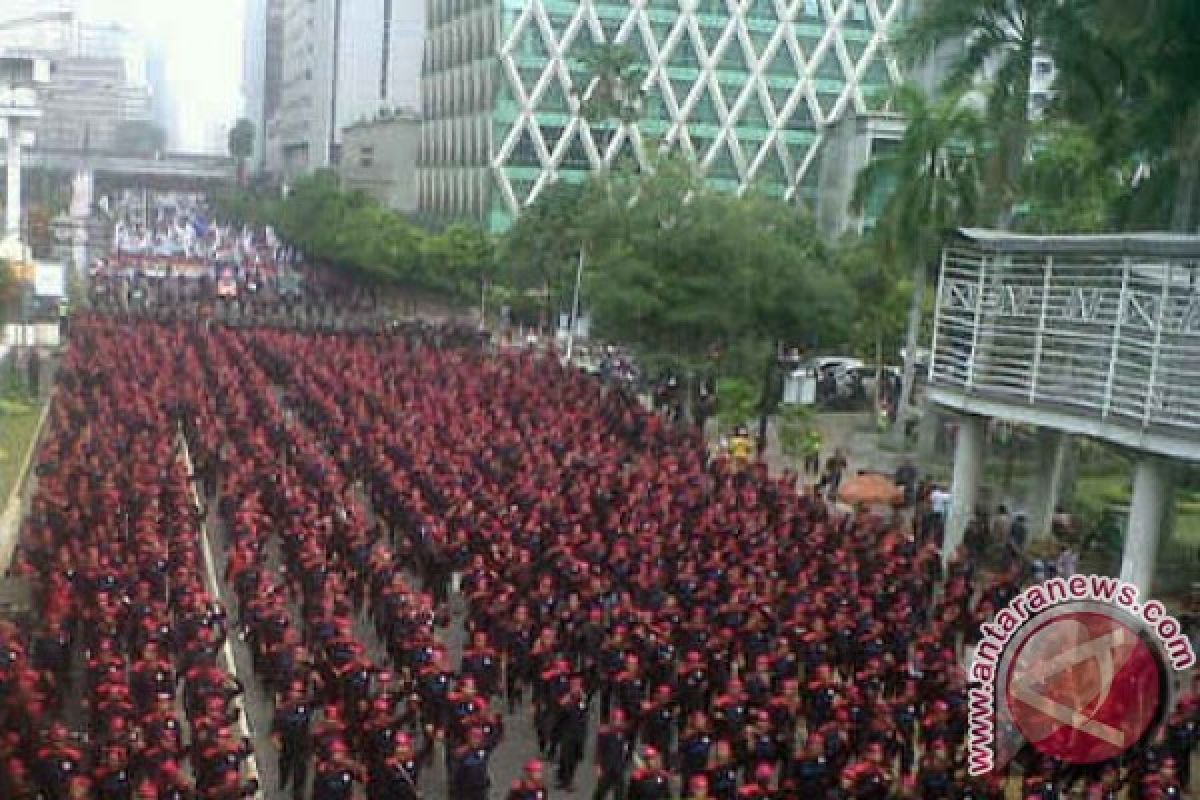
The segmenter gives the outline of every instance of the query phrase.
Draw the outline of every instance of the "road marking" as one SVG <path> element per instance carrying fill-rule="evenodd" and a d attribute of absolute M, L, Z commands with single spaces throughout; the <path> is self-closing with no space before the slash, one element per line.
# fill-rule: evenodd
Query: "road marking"
<path fill-rule="evenodd" d="M 216 578 L 217 573 L 215 560 L 212 551 L 206 520 L 201 519 L 199 527 L 203 556 L 206 567 L 205 572 L 205 579 L 210 595 L 221 602 L 227 614 L 229 609 L 222 596 L 219 583 Z M 181 454 L 187 469 L 193 502 L 197 509 L 203 511 L 194 476 L 194 469 L 186 436 L 180 430 L 179 439 L 182 445 Z M 249 725 L 249 719 L 243 703 L 244 694 L 233 699 L 238 713 L 238 724 L 243 736 L 253 743 L 255 736 Z M 227 629 L 222 649 L 225 671 L 240 682 Z M 265 799 L 257 765 L 256 754 L 253 749 L 247 759 L 247 768 L 251 778 L 259 782 L 259 788 L 255 795 L 258 800 Z"/>

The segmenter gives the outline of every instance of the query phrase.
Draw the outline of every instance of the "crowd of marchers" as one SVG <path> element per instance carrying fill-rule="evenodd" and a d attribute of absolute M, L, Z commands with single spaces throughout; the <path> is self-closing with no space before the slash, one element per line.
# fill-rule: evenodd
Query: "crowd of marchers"
<path fill-rule="evenodd" d="M 37 614 L 0 630 L 0 796 L 25 800 L 232 800 L 262 791 L 299 800 L 415 800 L 439 769 L 454 800 L 560 797 L 593 785 L 595 799 L 1001 798 L 1018 784 L 1024 798 L 1181 797 L 1197 735 L 1196 694 L 1187 691 L 1153 739 L 1122 760 L 1079 768 L 1025 749 L 1007 772 L 975 779 L 966 774 L 966 646 L 1027 580 L 1020 566 L 984 571 L 964 548 L 942 560 L 942 512 L 920 491 L 902 514 L 839 510 L 795 475 L 711 455 L 697 431 L 648 412 L 627 392 L 536 352 L 488 352 L 473 332 L 404 329 L 336 335 L 90 317 L 75 322 L 37 465 L 37 488 L 12 570 L 34 584 Z M 257 680 L 273 697 L 279 784 L 259 787 L 247 766 L 253 744 L 239 734 L 239 685 L 219 653 L 231 631 L 246 640 Z M 541 754 L 511 786 L 492 786 L 492 761 L 523 707 L 530 709 Z M 206 517 L 220 573 L 207 582 L 202 549 Z M 458 653 L 448 626 L 462 624 L 468 645 Z"/>

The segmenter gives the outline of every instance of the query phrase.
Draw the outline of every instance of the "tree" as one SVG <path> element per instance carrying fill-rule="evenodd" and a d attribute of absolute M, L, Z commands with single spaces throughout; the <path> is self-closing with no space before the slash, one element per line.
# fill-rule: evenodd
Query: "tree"
<path fill-rule="evenodd" d="M 238 184 L 245 184 L 245 162 L 253 156 L 256 131 L 252 121 L 244 117 L 239 119 L 230 130 L 228 136 L 228 147 L 230 155 L 236 160 L 238 172 Z"/>
<path fill-rule="evenodd" d="M 908 316 L 901 395 L 898 401 L 894 432 L 897 445 L 902 442 L 910 409 L 927 275 L 934 268 L 942 237 L 948 229 L 971 222 L 976 214 L 980 188 L 978 145 L 982 135 L 980 115 L 953 96 L 930 102 L 919 89 L 907 85 L 896 90 L 892 103 L 908 118 L 905 133 L 897 148 L 869 164 L 858 177 L 852 204 L 861 211 L 868 197 L 881 186 L 894 187 L 873 232 L 882 258 L 908 264 L 912 275 L 912 292 Z"/>
<path fill-rule="evenodd" d="M 708 361 L 714 348 L 748 340 L 762 344 L 759 350 L 773 349 L 776 341 L 821 341 L 830 345 L 844 342 L 849 328 L 850 291 L 842 276 L 829 268 L 829 258 L 811 222 L 797 215 L 795 209 L 776 199 L 752 193 L 742 197 L 708 189 L 688 163 L 668 160 L 651 174 L 609 184 L 588 207 L 585 237 L 589 243 L 588 293 L 598 329 L 617 335 L 645 353 L 669 354 L 687 368 Z M 760 361 L 741 365 L 744 376 L 760 381 Z"/>
<path fill-rule="evenodd" d="M 0 322 L 7 320 L 11 312 L 15 311 L 20 299 L 19 286 L 9 261 L 0 259 Z"/>
<path fill-rule="evenodd" d="M 490 237 L 480 228 L 462 223 L 454 223 L 438 234 L 426 236 L 422 246 L 422 257 L 425 267 L 427 284 L 438 287 L 444 294 L 465 300 L 478 298 L 494 275 L 494 249 Z"/>
<path fill-rule="evenodd" d="M 1043 126 L 1034 136 L 1031 159 L 1020 176 L 1014 225 L 1020 230 L 1038 234 L 1103 232 L 1112 228 L 1112 208 L 1121 190 L 1118 171 L 1107 164 L 1094 137 L 1082 126 L 1057 122 Z"/>
<path fill-rule="evenodd" d="M 552 299 L 561 297 L 573 273 L 571 269 L 578 255 L 584 232 L 582 228 L 586 187 L 561 181 L 546 188 L 531 205 L 524 209 L 501 242 L 501 262 L 505 265 L 501 279 L 513 286 L 542 292 L 542 316 L 549 316 Z"/>
<path fill-rule="evenodd" d="M 1123 174 L 1126 191 L 1116 202 L 1117 223 L 1129 228 L 1169 228 L 1180 233 L 1193 231 L 1197 228 L 1200 185 L 1200 86 L 1194 78 L 1200 71 L 1200 6 L 1190 0 L 1151 0 L 1134 4 L 1110 0 L 1090 0 L 1088 7 L 1089 39 L 1071 49 L 1091 56 L 1078 58 L 1078 68 L 1064 71 L 1059 77 L 1057 106 L 1068 118 L 1097 132 L 1097 140 L 1106 163 Z"/>
<path fill-rule="evenodd" d="M 603 126 L 605 133 L 598 145 L 602 155 L 606 152 L 614 134 L 610 126 L 615 123 L 618 129 L 635 123 L 641 115 L 642 84 L 646 73 L 646 65 L 638 63 L 638 53 L 622 44 L 605 43 L 595 45 L 584 54 L 583 62 L 590 76 L 580 98 L 580 116 L 594 126 Z"/>
<path fill-rule="evenodd" d="M 1072 70 L 1088 55 L 1088 47 L 1096 43 L 1088 31 L 1085 9 L 1093 0 L 1066 2 L 1055 0 L 927 0 L 900 36 L 901 48 L 913 57 L 929 57 L 946 44 L 960 46 L 961 54 L 955 59 L 944 85 L 954 97 L 980 83 L 986 87 L 989 125 L 995 140 L 988 176 L 988 216 L 1006 227 L 1020 172 L 1026 159 L 1029 137 L 1030 80 L 1035 53 L 1044 52 L 1052 56 L 1060 69 Z"/>
<path fill-rule="evenodd" d="M 895 259 L 882 257 L 879 248 L 869 239 L 846 242 L 836 255 L 838 271 L 844 274 L 852 289 L 856 299 L 852 337 L 855 351 L 875 364 L 877 384 L 879 388 L 882 369 L 887 363 L 889 355 L 899 352 L 904 343 L 906 318 L 912 291 L 912 280 Z"/>

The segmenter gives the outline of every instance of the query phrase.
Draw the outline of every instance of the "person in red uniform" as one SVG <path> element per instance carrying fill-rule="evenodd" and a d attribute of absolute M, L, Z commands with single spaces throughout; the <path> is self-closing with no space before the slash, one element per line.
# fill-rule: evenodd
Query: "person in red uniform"
<path fill-rule="evenodd" d="M 548 800 L 549 795 L 543 775 L 543 765 L 540 760 L 534 759 L 527 762 L 524 766 L 522 777 L 514 781 L 507 795 L 507 800 Z"/>
<path fill-rule="evenodd" d="M 662 767 L 661 756 L 655 748 L 648 746 L 644 748 L 642 757 L 643 765 L 631 772 L 626 800 L 670 800 L 672 796 L 670 773 Z"/>

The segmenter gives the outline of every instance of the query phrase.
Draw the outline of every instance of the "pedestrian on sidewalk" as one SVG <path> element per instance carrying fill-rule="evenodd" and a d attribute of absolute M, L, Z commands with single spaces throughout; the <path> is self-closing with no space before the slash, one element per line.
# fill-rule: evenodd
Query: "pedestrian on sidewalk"
<path fill-rule="evenodd" d="M 812 427 L 806 432 L 803 444 L 804 464 L 804 475 L 818 477 L 820 473 L 820 456 L 822 445 L 822 435 L 818 429 Z"/>

